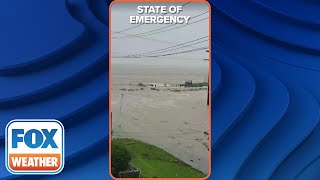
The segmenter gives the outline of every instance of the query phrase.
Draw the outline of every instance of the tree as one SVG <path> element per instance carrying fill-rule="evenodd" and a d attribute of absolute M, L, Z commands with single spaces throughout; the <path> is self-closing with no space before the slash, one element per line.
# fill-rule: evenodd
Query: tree
<path fill-rule="evenodd" d="M 130 162 L 132 157 L 130 153 L 126 148 L 126 147 L 118 143 L 112 143 L 111 152 L 111 173 L 112 173 L 114 177 L 118 177 L 119 173 L 120 172 L 126 170 L 129 166 L 129 162 Z"/>

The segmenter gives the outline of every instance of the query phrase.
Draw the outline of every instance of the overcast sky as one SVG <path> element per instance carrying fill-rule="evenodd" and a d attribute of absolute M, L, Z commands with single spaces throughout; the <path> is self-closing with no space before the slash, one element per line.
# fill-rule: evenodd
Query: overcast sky
<path fill-rule="evenodd" d="M 129 16 L 158 16 L 154 14 L 137 14 L 137 6 L 142 5 L 165 5 L 169 6 L 174 5 L 180 5 L 185 4 L 185 2 L 177 3 L 130 3 L 124 2 L 113 4 L 112 11 L 111 29 L 113 33 L 112 38 L 112 56 L 123 56 L 148 52 L 165 48 L 190 41 L 209 35 L 209 19 L 206 19 L 198 23 L 190 24 L 195 21 L 209 17 L 209 13 L 207 13 L 189 20 L 189 25 L 181 28 L 144 37 L 153 40 L 148 40 L 141 38 L 126 38 L 122 39 L 117 37 L 127 36 L 124 34 L 130 34 L 132 35 L 149 31 L 163 27 L 169 24 L 146 24 L 121 33 L 114 33 L 132 27 L 137 26 L 137 24 L 130 24 Z M 169 62 L 171 63 L 176 62 L 181 64 L 181 60 L 185 60 L 186 65 L 195 65 L 199 64 L 201 66 L 208 64 L 202 60 L 208 58 L 208 54 L 205 49 L 201 51 L 177 55 L 158 58 L 149 58 L 153 61 L 159 61 L 158 63 L 162 62 L 165 64 Z M 178 16 L 189 16 L 193 17 L 210 10 L 209 9 L 206 3 L 193 2 L 188 4 L 183 7 L 183 11 Z M 167 52 L 168 53 L 180 52 L 200 47 L 208 47 L 208 41 L 196 45 Z M 132 59 L 112 58 L 113 63 L 122 62 L 133 62 L 133 63 L 146 61 L 139 59 Z M 164 30 L 174 28 L 174 27 L 183 26 L 178 24 Z M 173 14 L 165 14 L 169 16 Z"/>

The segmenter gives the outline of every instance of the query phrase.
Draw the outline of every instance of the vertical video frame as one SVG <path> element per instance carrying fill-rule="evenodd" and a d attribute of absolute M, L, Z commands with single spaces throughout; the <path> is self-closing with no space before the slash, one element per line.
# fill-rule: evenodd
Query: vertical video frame
<path fill-rule="evenodd" d="M 210 49 L 211 45 L 210 28 L 210 7 L 205 1 L 193 2 L 183 2 L 115 2 L 110 5 L 109 35 L 110 39 L 110 79 L 109 83 L 110 101 L 110 172 L 113 177 L 118 178 L 203 178 L 210 176 L 210 134 L 210 115 L 211 111 L 210 94 Z"/>

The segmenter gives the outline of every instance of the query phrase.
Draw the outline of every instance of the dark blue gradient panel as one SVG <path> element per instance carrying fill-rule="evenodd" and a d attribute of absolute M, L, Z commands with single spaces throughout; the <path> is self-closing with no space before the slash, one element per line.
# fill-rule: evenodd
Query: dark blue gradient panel
<path fill-rule="evenodd" d="M 0 37 L 0 136 L 1 143 L 0 152 L 2 159 L 0 166 L 0 179 L 109 179 L 108 154 L 108 106 L 109 102 L 108 91 L 108 28 L 107 24 L 108 2 L 101 0 L 57 0 L 41 1 L 31 0 L 27 1 L 13 0 L 2 0 L 0 8 L 0 20 L 1 24 Z M 19 176 L 10 174 L 6 169 L 4 160 L 5 154 L 4 140 L 5 126 L 11 119 L 32 118 L 36 119 L 47 118 L 60 120 L 65 126 L 65 168 L 60 174 L 52 176 Z"/>
<path fill-rule="evenodd" d="M 249 1 L 229 0 L 212 0 L 212 7 L 212 132 L 212 169 L 210 179 L 221 180 L 312 180 L 320 178 L 320 124 L 320 105 L 320 3 L 316 1 L 286 0 L 280 2 L 275 0 L 253 0 Z M 108 161 L 108 7 L 110 1 L 98 0 L 63 0 L 35 1 L 2 0 L 0 8 L 0 129 L 0 152 L 4 161 L 4 128 L 11 119 L 26 118 L 52 118 L 60 120 L 65 126 L 66 132 L 65 152 L 66 162 L 64 170 L 59 175 L 49 176 L 14 176 L 6 170 L 4 162 L 0 164 L 0 179 L 110 179 Z"/>
<path fill-rule="evenodd" d="M 249 1 L 229 0 L 215 0 L 211 2 L 213 11 L 212 26 L 213 45 L 212 50 L 213 65 L 212 94 L 212 170 L 211 179 L 222 180 L 294 180 L 311 180 L 320 179 L 320 127 L 319 123 L 320 81 L 320 2 L 316 1 L 286 0 L 282 1 L 270 0 L 253 0 Z"/>

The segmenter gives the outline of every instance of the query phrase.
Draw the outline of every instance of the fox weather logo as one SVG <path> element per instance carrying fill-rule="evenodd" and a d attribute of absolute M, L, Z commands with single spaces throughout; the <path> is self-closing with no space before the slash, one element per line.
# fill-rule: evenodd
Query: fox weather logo
<path fill-rule="evenodd" d="M 64 164 L 64 128 L 62 124 L 56 120 L 46 119 L 44 120 L 13 120 L 8 123 L 6 129 L 6 167 L 9 172 L 13 174 L 56 174 L 62 171 Z"/>

